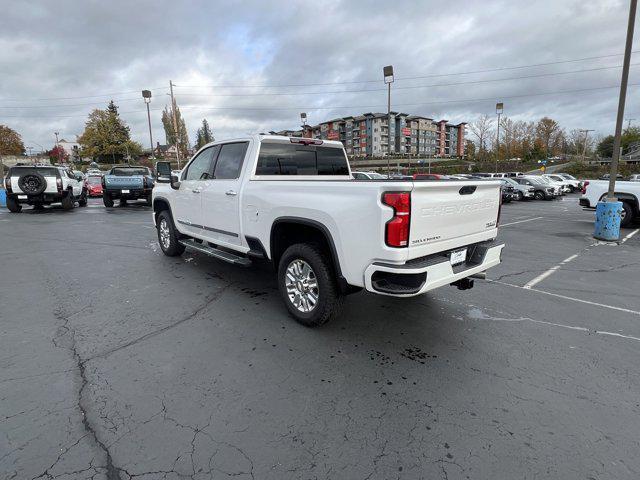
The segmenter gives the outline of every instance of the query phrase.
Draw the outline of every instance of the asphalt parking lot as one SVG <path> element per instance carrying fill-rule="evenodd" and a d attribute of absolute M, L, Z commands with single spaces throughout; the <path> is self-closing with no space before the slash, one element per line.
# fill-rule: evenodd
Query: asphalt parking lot
<path fill-rule="evenodd" d="M 640 235 L 626 229 L 621 246 L 593 241 L 593 214 L 579 208 L 576 195 L 552 202 L 526 202 L 503 205 L 500 236 L 506 243 L 502 264 L 467 292 L 447 286 L 413 300 L 395 299 L 361 293 L 348 297 L 342 318 L 319 329 L 307 329 L 290 320 L 278 295 L 273 275 L 266 267 L 241 269 L 189 251 L 181 258 L 164 257 L 158 247 L 148 207 L 105 208 L 93 199 L 88 208 L 13 214 L 0 210 L 2 276 L 0 282 L 0 478 L 31 479 L 210 479 L 504 479 L 637 479 L 640 475 L 640 294 Z"/>

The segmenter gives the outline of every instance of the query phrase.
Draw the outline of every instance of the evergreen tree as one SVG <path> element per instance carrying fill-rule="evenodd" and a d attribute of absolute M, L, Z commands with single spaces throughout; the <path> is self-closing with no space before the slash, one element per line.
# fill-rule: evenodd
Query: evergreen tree
<path fill-rule="evenodd" d="M 210 127 L 206 119 L 203 119 L 201 128 L 198 129 L 196 133 L 196 150 L 207 144 L 214 141 L 214 138 Z"/>
<path fill-rule="evenodd" d="M 105 110 L 96 109 L 91 112 L 85 125 L 85 130 L 78 140 L 82 148 L 82 155 L 101 162 L 119 163 L 128 155 L 134 158 L 142 152 L 142 146 L 130 139 L 130 129 L 119 116 L 118 107 L 111 100 Z"/>

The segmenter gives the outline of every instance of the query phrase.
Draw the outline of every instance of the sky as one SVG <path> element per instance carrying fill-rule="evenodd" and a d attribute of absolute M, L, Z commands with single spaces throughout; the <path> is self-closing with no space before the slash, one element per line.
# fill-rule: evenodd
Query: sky
<path fill-rule="evenodd" d="M 169 80 L 175 83 L 174 91 L 192 141 L 204 117 L 218 140 L 273 130 L 300 128 L 300 112 L 306 112 L 311 125 L 337 117 L 386 110 L 387 93 L 382 76 L 382 66 L 393 65 L 392 110 L 456 122 L 472 122 L 483 114 L 495 115 L 495 102 L 504 102 L 504 114 L 515 120 L 537 120 L 545 115 L 555 119 L 568 131 L 580 128 L 594 129 L 600 135 L 612 133 L 615 123 L 629 4 L 627 0 L 575 0 L 392 1 L 325 0 L 321 2 L 260 0 L 255 2 L 213 1 L 37 1 L 19 2 L 0 0 L 0 122 L 20 132 L 25 145 L 36 151 L 53 147 L 56 132 L 71 142 L 83 132 L 87 115 L 95 108 L 103 108 L 113 98 L 134 139 L 146 147 L 150 146 L 146 110 L 140 90 L 152 89 L 151 118 L 154 142 L 166 143 L 160 113 L 169 102 Z M 636 37 L 625 116 L 640 124 L 640 77 L 640 40 Z"/>

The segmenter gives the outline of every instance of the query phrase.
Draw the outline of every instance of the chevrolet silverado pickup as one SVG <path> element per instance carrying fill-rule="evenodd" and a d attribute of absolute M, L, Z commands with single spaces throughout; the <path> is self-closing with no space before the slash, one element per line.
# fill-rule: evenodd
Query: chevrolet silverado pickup
<path fill-rule="evenodd" d="M 495 241 L 501 206 L 500 181 L 422 181 L 386 179 L 354 180 L 342 143 L 336 141 L 268 135 L 256 136 L 209 144 L 199 150 L 178 176 L 172 174 L 168 162 L 157 162 L 157 186 L 153 192 L 153 216 L 161 249 L 167 256 L 181 255 L 186 248 L 232 263 L 245 266 L 260 260 L 271 262 L 276 270 L 280 294 L 291 316 L 306 326 L 320 326 L 338 313 L 343 295 L 364 289 L 372 293 L 409 298 L 451 283 L 461 289 L 472 288 L 474 277 L 482 278 L 487 269 L 499 264 L 503 245 Z"/>
<path fill-rule="evenodd" d="M 144 199 L 148 205 L 151 205 L 152 195 L 152 190 L 154 186 L 154 178 L 149 168 L 142 166 L 118 166 L 112 168 L 109 172 L 102 177 L 102 188 L 103 204 L 107 207 L 113 207 L 115 198 L 119 200 L 121 206 L 126 204 L 128 200 Z"/>
<path fill-rule="evenodd" d="M 640 183 L 629 181 L 616 181 L 614 195 L 622 204 L 621 223 L 621 227 L 629 227 L 635 219 L 640 218 Z M 582 188 L 582 195 L 579 201 L 581 206 L 591 209 L 595 209 L 599 201 L 602 201 L 606 196 L 608 192 L 609 180 L 590 180 L 584 182 Z"/>

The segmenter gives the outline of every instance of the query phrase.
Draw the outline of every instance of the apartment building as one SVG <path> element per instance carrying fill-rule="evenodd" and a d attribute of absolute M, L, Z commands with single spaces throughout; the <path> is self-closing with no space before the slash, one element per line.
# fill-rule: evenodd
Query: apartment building
<path fill-rule="evenodd" d="M 403 154 L 419 156 L 464 157 L 465 129 L 467 123 L 451 124 L 446 120 L 435 121 L 430 118 L 398 112 L 384 113 L 370 113 L 333 119 L 314 126 L 306 126 L 304 131 L 296 133 L 299 135 L 330 140 L 339 140 L 344 144 L 347 154 L 355 156 L 383 156 L 389 154 Z"/>

